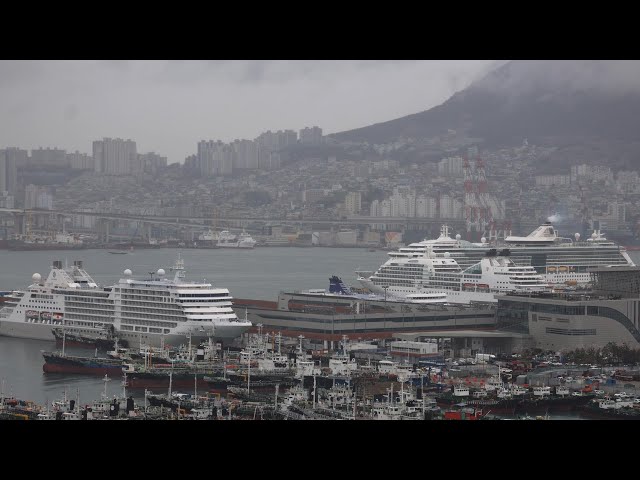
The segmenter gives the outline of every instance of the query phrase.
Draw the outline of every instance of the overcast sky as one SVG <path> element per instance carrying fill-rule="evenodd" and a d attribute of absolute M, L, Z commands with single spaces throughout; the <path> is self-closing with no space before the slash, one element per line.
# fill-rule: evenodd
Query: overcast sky
<path fill-rule="evenodd" d="M 485 60 L 422 61 L 226 61 L 0 61 L 0 148 L 13 146 L 22 148 L 55 147 L 92 154 L 92 141 L 106 137 L 135 139 L 139 153 L 152 151 L 168 157 L 169 163 L 183 161 L 185 157 L 196 152 L 198 140 L 220 140 L 230 142 L 237 138 L 253 139 L 266 130 L 292 129 L 297 131 L 306 126 L 320 125 L 325 134 L 357 128 L 426 110 L 443 102 L 455 92 L 464 88 L 501 62 Z"/>

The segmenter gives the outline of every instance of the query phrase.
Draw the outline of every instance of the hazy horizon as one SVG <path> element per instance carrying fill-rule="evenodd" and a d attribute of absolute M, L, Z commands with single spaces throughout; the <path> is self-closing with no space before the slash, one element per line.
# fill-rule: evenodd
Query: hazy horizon
<path fill-rule="evenodd" d="M 108 137 L 135 140 L 139 153 L 154 152 L 167 157 L 169 163 L 183 162 L 185 157 L 196 153 L 196 143 L 201 140 L 221 140 L 226 143 L 240 138 L 253 139 L 266 130 L 292 129 L 297 132 L 307 126 L 320 126 L 325 135 L 390 120 L 429 109 L 446 101 L 450 96 L 484 75 L 499 62 L 487 60 L 406 60 L 376 61 L 328 60 L 228 61 L 0 61 L 0 98 L 5 112 L 0 118 L 0 147 L 18 147 L 29 150 L 50 147 L 92 154 L 92 141 Z"/>

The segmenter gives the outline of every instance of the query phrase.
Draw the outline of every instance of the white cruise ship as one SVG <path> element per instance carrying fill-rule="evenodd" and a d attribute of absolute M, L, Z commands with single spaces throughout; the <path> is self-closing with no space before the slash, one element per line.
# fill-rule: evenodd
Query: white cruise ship
<path fill-rule="evenodd" d="M 151 273 L 147 279 L 133 279 L 131 270 L 127 269 L 119 282 L 109 287 L 99 287 L 83 268 L 82 261 L 75 261 L 71 267 L 63 267 L 61 261 L 55 261 L 45 282 L 37 272 L 32 277 L 33 283 L 23 292 L 15 292 L 0 311 L 0 335 L 54 341 L 52 328 L 63 324 L 71 332 L 90 336 L 98 334 L 111 324 L 120 338 L 153 346 L 161 345 L 163 338 L 166 345 L 180 345 L 186 342 L 189 334 L 194 342 L 205 341 L 211 338 L 225 342 L 238 337 L 252 326 L 250 322 L 238 319 L 232 308 L 232 299 L 227 288 L 217 288 L 208 283 L 185 282 L 184 262 L 180 257 L 172 269 L 175 273 L 173 279 L 165 278 L 165 271 L 161 269 Z"/>
<path fill-rule="evenodd" d="M 498 293 L 517 292 L 539 292 L 547 290 L 547 286 L 542 277 L 530 266 L 517 266 L 507 255 L 499 255 L 496 250 L 490 251 L 476 264 L 463 270 L 457 262 L 448 252 L 435 253 L 430 245 L 423 251 L 413 251 L 402 248 L 398 251 L 388 253 L 392 257 L 374 273 L 358 271 L 358 281 L 368 289 L 375 293 L 405 297 L 428 293 L 446 293 L 448 301 L 452 303 L 468 303 L 472 301 L 496 302 L 494 295 Z"/>
<path fill-rule="evenodd" d="M 451 258 L 455 259 L 462 269 L 476 265 L 491 248 L 509 249 L 509 256 L 516 265 L 532 266 L 538 274 L 542 275 L 545 282 L 552 286 L 569 285 L 586 285 L 590 280 L 589 268 L 610 265 L 617 266 L 634 265 L 625 248 L 607 240 L 598 229 L 584 242 L 577 233 L 573 238 L 561 237 L 551 223 L 544 223 L 526 237 L 510 236 L 498 245 L 487 243 L 485 239 L 477 243 L 461 240 L 459 233 L 454 239 L 449 236 L 449 227 L 442 226 L 439 237 L 434 240 L 425 240 L 411 244 L 392 253 L 424 253 L 427 247 L 431 247 L 435 253 L 449 252 Z"/>
<path fill-rule="evenodd" d="M 245 232 L 243 232 L 236 236 L 236 235 L 226 230 L 224 230 L 219 233 L 217 244 L 218 247 L 251 249 L 255 247 L 256 242 L 250 235 Z"/>

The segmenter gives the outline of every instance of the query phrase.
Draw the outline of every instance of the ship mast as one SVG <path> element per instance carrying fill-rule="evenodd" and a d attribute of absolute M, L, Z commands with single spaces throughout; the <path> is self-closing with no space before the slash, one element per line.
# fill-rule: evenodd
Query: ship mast
<path fill-rule="evenodd" d="M 65 356 L 65 342 L 66 336 L 65 325 L 66 319 L 63 318 L 62 321 L 63 340 L 62 343 L 62 356 Z"/>
<path fill-rule="evenodd" d="M 251 362 L 251 355 L 252 351 L 253 350 L 249 349 L 249 357 L 248 366 L 247 385 L 247 394 L 251 393 L 250 392 L 250 382 Z"/>

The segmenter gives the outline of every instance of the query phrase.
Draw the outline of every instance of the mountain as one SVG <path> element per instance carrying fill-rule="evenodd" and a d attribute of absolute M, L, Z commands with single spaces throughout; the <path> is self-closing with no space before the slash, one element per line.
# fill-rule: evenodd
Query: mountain
<path fill-rule="evenodd" d="M 397 119 L 331 135 L 338 141 L 364 141 L 378 144 L 391 142 L 399 138 L 430 138 L 445 134 L 450 128 L 463 135 L 483 138 L 485 146 L 521 143 L 524 137 L 536 143 L 575 145 L 585 140 L 611 143 L 612 145 L 633 144 L 636 151 L 640 139 L 640 130 L 637 125 L 640 114 L 640 62 L 636 61 L 511 61 L 499 67 L 465 89 L 455 94 L 444 103 L 431 109 Z"/>

